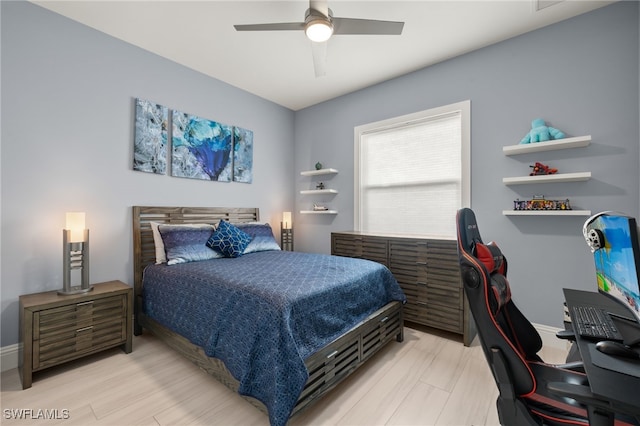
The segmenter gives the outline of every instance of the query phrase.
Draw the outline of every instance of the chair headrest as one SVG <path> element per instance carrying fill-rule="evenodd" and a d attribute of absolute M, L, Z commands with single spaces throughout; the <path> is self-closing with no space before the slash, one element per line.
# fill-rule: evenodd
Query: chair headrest
<path fill-rule="evenodd" d="M 474 244 L 473 252 L 474 256 L 483 263 L 490 275 L 496 272 L 505 275 L 506 271 L 506 265 L 504 257 L 499 247 L 493 242 L 489 242 L 488 244 L 478 243 Z"/>
<path fill-rule="evenodd" d="M 468 208 L 463 208 L 458 211 L 457 223 L 458 225 L 458 233 L 459 241 L 463 248 L 467 253 L 472 254 L 474 245 L 477 243 L 482 243 L 482 241 L 478 228 L 474 212 Z"/>
<path fill-rule="evenodd" d="M 486 268 L 490 276 L 489 287 L 494 296 L 488 300 L 493 314 L 496 315 L 511 299 L 511 293 L 509 283 L 506 276 L 507 263 L 499 247 L 493 241 L 487 244 L 477 243 L 474 248 L 474 255 Z"/>

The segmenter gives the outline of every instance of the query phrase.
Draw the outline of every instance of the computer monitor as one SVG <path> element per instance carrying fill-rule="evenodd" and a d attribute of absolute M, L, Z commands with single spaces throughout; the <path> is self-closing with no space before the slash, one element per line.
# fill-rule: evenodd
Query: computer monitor
<path fill-rule="evenodd" d="M 598 291 L 606 295 L 626 307 L 633 316 L 630 320 L 640 325 L 640 287 L 638 278 L 640 271 L 640 257 L 639 232 L 635 218 L 612 212 L 604 212 L 596 215 L 586 221 L 583 230 L 586 239 L 593 253 L 596 272 Z"/>

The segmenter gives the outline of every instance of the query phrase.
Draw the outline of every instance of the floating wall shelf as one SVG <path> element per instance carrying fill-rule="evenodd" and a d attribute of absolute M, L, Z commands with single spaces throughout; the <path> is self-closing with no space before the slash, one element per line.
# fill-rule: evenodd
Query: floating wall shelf
<path fill-rule="evenodd" d="M 506 216 L 591 216 L 591 210 L 503 210 L 502 214 Z"/>
<path fill-rule="evenodd" d="M 503 178 L 503 183 L 506 185 L 531 184 L 540 183 L 551 183 L 570 182 L 585 181 L 591 179 L 591 172 L 579 172 L 575 173 L 566 173 L 546 175 L 529 176 L 519 177 L 507 177 Z"/>
<path fill-rule="evenodd" d="M 337 174 L 338 170 L 332 168 L 328 168 L 326 169 L 321 169 L 317 170 L 305 171 L 299 173 L 303 176 L 314 176 L 332 174 Z"/>
<path fill-rule="evenodd" d="M 304 195 L 323 194 L 337 194 L 339 190 L 333 189 L 317 189 L 315 190 L 302 190 L 301 189 L 300 194 Z"/>
<path fill-rule="evenodd" d="M 320 211 L 308 210 L 302 210 L 301 209 L 300 214 L 322 214 L 329 215 L 336 214 L 339 213 L 335 210 L 324 210 Z"/>
<path fill-rule="evenodd" d="M 581 136 L 561 139 L 527 144 L 522 144 L 510 146 L 503 146 L 503 153 L 508 156 L 522 154 L 565 149 L 584 147 L 589 146 L 591 139 L 591 135 Z"/>

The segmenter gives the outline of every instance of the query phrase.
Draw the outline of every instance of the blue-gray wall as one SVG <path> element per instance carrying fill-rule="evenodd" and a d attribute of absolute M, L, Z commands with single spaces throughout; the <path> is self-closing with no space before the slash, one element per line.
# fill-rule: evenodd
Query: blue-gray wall
<path fill-rule="evenodd" d="M 505 217 L 501 212 L 512 207 L 512 200 L 542 193 L 549 198 L 570 198 L 575 208 L 593 211 L 616 210 L 639 217 L 639 14 L 637 2 L 621 2 L 491 46 L 393 80 L 296 112 L 296 171 L 309 170 L 317 160 L 340 171 L 326 184 L 340 192 L 325 201 L 339 212 L 337 216 L 295 215 L 296 246 L 300 251 L 330 252 L 330 232 L 353 229 L 354 126 L 469 99 L 471 103 L 472 207 L 476 212 L 483 239 L 497 241 L 509 259 L 509 276 L 515 299 L 523 311 L 533 322 L 559 327 L 562 323 L 562 287 L 595 290 L 595 274 L 590 253 L 582 239 L 581 228 L 586 217 Z M 507 157 L 502 154 L 502 146 L 517 144 L 530 127 L 531 119 L 541 117 L 572 136 L 592 135 L 591 145 L 586 148 Z M 592 179 L 586 182 L 559 184 L 504 186 L 502 177 L 528 175 L 530 163 L 540 161 L 566 172 L 592 171 Z M 315 198 L 298 194 L 300 189 L 309 189 L 309 179 L 296 175 L 296 212 L 308 208 Z"/>
<path fill-rule="evenodd" d="M 277 228 L 282 210 L 295 211 L 296 250 L 329 253 L 329 232 L 353 229 L 353 126 L 468 99 L 472 107 L 472 202 L 485 238 L 497 240 L 509 257 L 511 284 L 522 309 L 535 322 L 559 327 L 561 316 L 562 286 L 593 289 L 593 266 L 579 232 L 584 218 L 506 218 L 499 213 L 515 199 L 537 192 L 570 197 L 577 207 L 593 210 L 617 209 L 639 217 L 639 64 L 638 3 L 623 2 L 295 113 L 28 3 L 0 2 L 1 36 L 1 266 L 1 347 L 18 342 L 18 295 L 61 288 L 61 231 L 66 211 L 85 210 L 91 234 L 91 273 L 93 281 L 117 279 L 132 283 L 131 205 L 258 206 L 264 219 Z M 250 185 L 207 182 L 132 172 L 134 97 L 148 99 L 180 110 L 254 130 L 254 183 Z M 591 171 L 594 179 L 583 183 L 553 185 L 548 188 L 504 187 L 501 177 L 523 175 L 538 157 L 503 157 L 502 146 L 515 144 L 527 131 L 531 119 L 540 116 L 572 135 L 592 134 L 592 144 L 585 149 L 556 152 L 539 158 L 566 171 Z M 310 185 L 298 172 L 310 169 L 318 161 L 341 172 L 326 183 L 341 192 L 328 201 L 340 212 L 337 216 L 303 216 L 297 213 L 314 201 L 297 193 Z"/>
<path fill-rule="evenodd" d="M 93 282 L 117 279 L 132 284 L 133 271 L 131 225 L 131 205 L 260 207 L 261 219 L 278 228 L 282 210 L 292 208 L 294 188 L 292 180 L 294 112 L 257 97 L 60 16 L 30 3 L 2 1 L 1 6 L 2 100 L 2 195 L 1 346 L 18 343 L 18 295 L 62 288 L 62 233 L 66 211 L 86 211 L 91 237 L 91 277 Z M 132 166 L 135 97 L 151 100 L 173 108 L 254 131 L 253 184 L 211 182 L 157 175 L 133 171 Z"/>

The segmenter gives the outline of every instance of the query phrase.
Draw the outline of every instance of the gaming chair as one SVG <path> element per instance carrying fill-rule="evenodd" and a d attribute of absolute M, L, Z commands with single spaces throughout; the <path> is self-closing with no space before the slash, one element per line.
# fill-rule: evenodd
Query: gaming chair
<path fill-rule="evenodd" d="M 608 403 L 592 394 L 581 363 L 555 365 L 544 363 L 537 353 L 542 347 L 542 340 L 537 331 L 519 310 L 512 300 L 507 274 L 507 261 L 496 244 L 492 242 L 485 244 L 481 238 L 474 213 L 471 209 L 463 208 L 458 211 L 456 220 L 457 228 L 458 254 L 464 290 L 475 322 L 479 339 L 499 391 L 497 402 L 498 415 L 502 425 L 614 425 L 638 424 L 636 420 L 608 412 Z"/>

